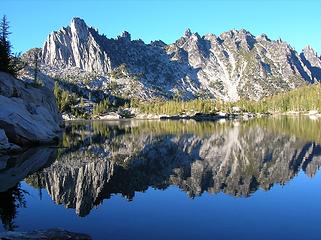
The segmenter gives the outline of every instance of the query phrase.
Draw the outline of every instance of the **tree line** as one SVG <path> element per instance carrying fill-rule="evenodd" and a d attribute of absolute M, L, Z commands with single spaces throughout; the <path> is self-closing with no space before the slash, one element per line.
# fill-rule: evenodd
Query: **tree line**
<path fill-rule="evenodd" d="M 209 114 L 220 112 L 233 113 L 236 107 L 242 112 L 261 113 L 294 112 L 305 112 L 313 110 L 321 112 L 321 83 L 316 83 L 311 85 L 307 85 L 290 91 L 281 93 L 273 96 L 263 98 L 259 101 L 244 100 L 244 99 L 234 102 L 225 102 L 218 100 L 208 100 L 198 99 L 187 101 L 176 100 L 166 101 L 144 102 L 136 102 L 134 107 L 138 108 L 140 112 L 154 114 L 178 115 L 187 114 L 191 114 L 199 112 Z"/>

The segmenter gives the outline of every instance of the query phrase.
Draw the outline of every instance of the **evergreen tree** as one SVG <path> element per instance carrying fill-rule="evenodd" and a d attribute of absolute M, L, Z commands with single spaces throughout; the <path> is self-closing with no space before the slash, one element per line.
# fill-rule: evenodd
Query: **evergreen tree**
<path fill-rule="evenodd" d="M 16 76 L 19 70 L 20 71 L 25 66 L 21 61 L 19 55 L 13 55 L 11 51 L 11 45 L 8 38 L 11 33 L 9 30 L 9 21 L 8 21 L 6 16 L 4 15 L 0 23 L 0 71 L 6 72 L 11 74 L 14 76 Z"/>
<path fill-rule="evenodd" d="M 11 73 L 10 61 L 11 53 L 11 47 L 8 37 L 10 35 L 9 28 L 9 23 L 6 16 L 4 15 L 1 21 L 0 26 L 0 71 Z"/>
<path fill-rule="evenodd" d="M 34 82 L 37 83 L 38 81 L 38 70 L 39 72 L 38 65 L 38 58 L 39 60 L 38 52 L 35 51 L 34 54 L 34 60 L 33 58 L 34 62 Z"/>

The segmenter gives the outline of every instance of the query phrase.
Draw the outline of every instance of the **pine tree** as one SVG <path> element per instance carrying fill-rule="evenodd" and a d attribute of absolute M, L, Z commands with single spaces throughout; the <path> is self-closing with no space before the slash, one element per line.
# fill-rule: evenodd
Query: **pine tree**
<path fill-rule="evenodd" d="M 10 61 L 11 53 L 11 47 L 8 37 L 11 33 L 9 31 L 9 23 L 6 16 L 4 15 L 0 24 L 0 71 L 11 73 Z"/>
<path fill-rule="evenodd" d="M 39 72 L 38 65 L 38 58 L 39 60 L 38 52 L 35 51 L 34 54 L 34 60 L 33 58 L 34 62 L 34 83 L 38 83 L 38 70 Z"/>
<path fill-rule="evenodd" d="M 9 33 L 9 23 L 6 16 L 4 15 L 0 23 L 0 71 L 6 72 L 12 74 L 10 75 L 16 76 L 19 71 L 25 67 L 25 65 L 20 59 L 19 55 L 13 55 L 11 51 L 11 45 L 8 38 L 11 33 L 10 31 Z"/>

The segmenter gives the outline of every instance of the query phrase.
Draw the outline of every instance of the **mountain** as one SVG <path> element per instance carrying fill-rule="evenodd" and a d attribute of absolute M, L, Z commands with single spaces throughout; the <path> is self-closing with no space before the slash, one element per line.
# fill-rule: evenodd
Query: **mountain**
<path fill-rule="evenodd" d="M 292 89 L 307 83 L 312 83 L 321 80 L 321 60 L 311 48 L 306 48 L 300 55 L 288 44 L 281 40 L 270 40 L 266 35 L 256 36 L 245 30 L 232 30 L 217 36 L 210 34 L 202 36 L 187 29 L 182 37 L 170 45 L 160 41 L 154 41 L 148 44 L 140 40 L 132 40 L 130 35 L 127 31 L 115 39 L 107 37 L 88 25 L 81 18 L 74 18 L 69 26 L 53 32 L 48 37 L 42 49 L 36 49 L 40 59 L 40 76 L 46 79 L 61 79 L 88 90 L 101 90 L 108 95 L 114 95 L 127 98 L 132 97 L 148 100 L 158 98 L 169 99 L 173 98 L 192 99 L 197 97 L 219 99 L 226 101 L 234 101 L 241 98 L 257 100 L 265 96 Z M 35 54 L 30 54 L 35 48 L 25 54 L 25 58 L 29 59 Z M 29 77 L 32 76 L 32 67 L 29 67 Z"/>

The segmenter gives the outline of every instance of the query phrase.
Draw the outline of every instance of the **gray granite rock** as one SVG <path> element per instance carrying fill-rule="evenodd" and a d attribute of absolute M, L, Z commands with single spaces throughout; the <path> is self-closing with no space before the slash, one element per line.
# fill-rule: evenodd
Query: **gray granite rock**
<path fill-rule="evenodd" d="M 9 142 L 4 130 L 2 129 L 0 129 L 0 157 L 3 154 L 8 153 L 20 151 L 21 149 L 20 147 L 14 144 L 10 143 Z M 1 168 L 1 163 L 0 165 L 0 170 Z"/>
<path fill-rule="evenodd" d="M 153 100 L 158 97 L 167 99 L 178 96 L 184 99 L 190 99 L 199 97 L 206 98 L 221 99 L 225 101 L 233 101 L 242 98 L 247 98 L 256 100 L 280 91 L 289 90 L 307 83 L 321 80 L 319 58 L 311 49 L 306 50 L 300 55 L 288 44 L 281 40 L 271 40 L 266 35 L 254 36 L 244 29 L 225 32 L 218 36 L 211 34 L 203 36 L 192 32 L 189 28 L 178 40 L 171 44 L 166 44 L 161 41 L 157 41 L 147 44 L 140 40 L 132 40 L 129 33 L 125 32 L 116 39 L 106 37 L 93 28 L 88 26 L 82 19 L 74 18 L 70 25 L 50 34 L 41 51 L 41 74 L 49 76 L 63 78 L 85 89 L 99 90 L 125 97 L 134 97 L 147 100 Z"/>
<path fill-rule="evenodd" d="M 62 119 L 60 114 L 58 111 L 55 98 L 52 92 L 48 88 L 40 86 L 36 87 L 16 79 L 10 75 L 0 71 L 0 128 L 4 130 L 6 136 L 9 142 L 22 146 L 43 143 L 50 143 L 58 141 L 61 136 Z M 1 135 L 2 143 L 6 146 L 6 140 L 2 131 Z"/>

